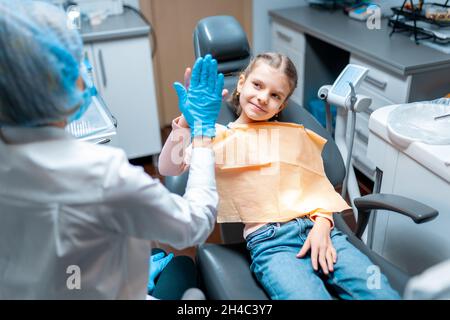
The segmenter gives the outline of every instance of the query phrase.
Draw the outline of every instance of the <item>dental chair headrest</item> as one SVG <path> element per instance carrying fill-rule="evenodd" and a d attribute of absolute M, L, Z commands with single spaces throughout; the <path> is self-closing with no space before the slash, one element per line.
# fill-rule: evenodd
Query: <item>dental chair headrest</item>
<path fill-rule="evenodd" d="M 202 19 L 198 22 L 194 31 L 194 50 L 196 58 L 200 56 L 204 56 L 209 53 L 218 61 L 218 71 L 227 74 L 242 71 L 248 64 L 250 60 L 250 47 L 245 33 L 238 21 L 233 16 L 213 16 Z"/>

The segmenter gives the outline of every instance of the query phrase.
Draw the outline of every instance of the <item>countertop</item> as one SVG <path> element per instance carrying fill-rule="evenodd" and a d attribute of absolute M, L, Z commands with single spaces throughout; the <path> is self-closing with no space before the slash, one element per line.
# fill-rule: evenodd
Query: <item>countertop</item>
<path fill-rule="evenodd" d="M 120 15 L 115 15 L 107 17 L 101 24 L 92 27 L 87 21 L 83 20 L 81 27 L 81 35 L 84 43 L 90 43 L 99 41 L 114 40 L 124 38 L 147 36 L 151 30 L 150 26 L 135 12 L 129 8 L 124 8 L 124 13 Z"/>
<path fill-rule="evenodd" d="M 329 11 L 307 6 L 301 6 L 292 8 L 268 11 L 273 20 L 293 29 L 324 41 L 342 49 L 360 56 L 393 72 L 403 76 L 445 68 L 450 68 L 450 55 L 438 51 L 423 45 L 417 45 L 404 33 L 396 33 L 389 37 L 392 28 L 388 26 L 388 19 L 384 18 L 381 23 L 381 29 L 377 30 L 368 29 L 365 22 L 352 19 L 348 17 L 341 11 Z"/>

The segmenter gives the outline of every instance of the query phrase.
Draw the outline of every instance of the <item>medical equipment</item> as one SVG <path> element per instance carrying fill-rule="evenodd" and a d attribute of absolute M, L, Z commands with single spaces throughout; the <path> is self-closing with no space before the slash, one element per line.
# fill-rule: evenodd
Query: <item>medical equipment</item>
<path fill-rule="evenodd" d="M 417 141 L 433 145 L 450 145 L 450 105 L 425 102 L 418 102 L 410 104 L 399 105 L 390 113 L 387 122 L 387 126 L 389 138 L 395 143 L 406 149 L 412 142 Z"/>
<path fill-rule="evenodd" d="M 443 119 L 449 117 L 450 117 L 450 113 L 448 114 L 447 114 L 439 116 L 434 117 L 434 120 L 438 120 Z"/>
<path fill-rule="evenodd" d="M 354 94 L 352 92 L 352 87 L 357 88 L 368 72 L 368 68 L 353 64 L 348 64 L 335 81 L 331 88 L 327 91 L 323 86 L 319 91 L 319 97 L 322 99 L 326 99 L 327 103 L 333 104 L 344 107 L 348 109 L 352 107 L 352 99 L 354 98 Z"/>
<path fill-rule="evenodd" d="M 80 119 L 71 122 L 66 126 L 65 130 L 70 133 L 79 140 L 97 143 L 104 143 L 109 142 L 110 138 L 116 134 L 116 129 L 117 123 L 107 107 L 103 99 L 98 95 L 92 97 L 92 102 L 89 107 Z"/>
<path fill-rule="evenodd" d="M 103 99 L 99 94 L 93 82 L 92 66 L 86 57 L 80 67 L 83 77 L 85 87 L 91 96 L 90 103 L 86 110 L 82 113 L 81 117 L 73 121 L 69 121 L 68 125 L 66 126 L 65 130 L 70 133 L 76 138 L 80 140 L 103 144 L 109 142 L 111 137 L 117 134 L 116 133 L 117 121 L 110 111 Z"/>
<path fill-rule="evenodd" d="M 402 217 L 387 215 L 383 212 L 375 212 L 368 228 L 368 243 L 374 251 L 381 255 L 394 264 L 415 275 L 436 264 L 450 258 L 450 203 L 448 199 L 450 192 L 450 144 L 434 144 L 434 142 L 445 142 L 449 134 L 448 124 L 449 118 L 434 121 L 433 116 L 440 114 L 450 107 L 450 99 L 444 99 L 428 102 L 386 106 L 373 112 L 369 120 L 369 137 L 367 154 L 377 167 L 381 177 L 380 184 L 380 192 L 387 192 L 409 197 L 433 206 L 442 213 L 436 220 L 419 227 L 411 224 Z M 427 133 L 420 133 L 421 129 L 426 129 Z M 390 129 L 391 124 L 395 126 Z"/>
<path fill-rule="evenodd" d="M 352 205 L 355 216 L 357 216 L 357 210 L 352 200 L 361 196 L 353 167 L 351 165 L 351 161 L 356 119 L 356 113 L 365 111 L 370 105 L 372 101 L 369 97 L 355 93 L 355 91 L 368 73 L 368 68 L 353 64 L 350 64 L 345 67 L 332 86 L 326 85 L 321 87 L 318 92 L 318 97 L 326 102 L 326 114 L 327 130 L 331 133 L 332 124 L 331 123 L 331 117 L 330 104 L 336 105 L 337 109 L 335 135 L 335 141 L 343 158 L 346 159 L 346 173 L 342 187 L 341 195 L 345 198 L 348 189 L 350 201 Z M 346 126 L 350 114 L 350 128 Z M 346 133 L 349 129 L 349 138 L 347 142 Z"/>

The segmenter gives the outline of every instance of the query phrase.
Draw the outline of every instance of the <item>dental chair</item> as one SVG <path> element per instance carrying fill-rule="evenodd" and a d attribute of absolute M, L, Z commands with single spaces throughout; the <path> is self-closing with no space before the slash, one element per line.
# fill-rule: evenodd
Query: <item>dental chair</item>
<path fill-rule="evenodd" d="M 216 244 L 206 243 L 198 247 L 196 260 L 199 271 L 201 287 L 208 299 L 218 300 L 241 299 L 258 300 L 270 299 L 250 270 L 250 256 L 243 238 L 243 224 L 239 223 L 220 224 L 220 228 L 223 244 Z M 358 220 L 355 234 L 348 226 L 344 220 L 338 213 L 334 214 L 335 227 L 347 235 L 349 241 L 357 248 L 369 257 L 374 264 L 378 265 L 395 289 L 402 294 L 410 276 L 368 248 L 361 239 L 370 217 L 371 210 L 376 209 L 389 210 L 409 217 L 416 223 L 423 223 L 433 219 L 438 215 L 437 211 L 416 201 L 395 195 L 381 194 L 374 194 L 355 199 L 355 204 L 358 210 Z M 196 57 L 203 56 L 209 52 L 218 62 L 218 70 L 225 74 L 225 87 L 231 94 L 236 85 L 239 74 L 248 64 L 250 57 L 250 48 L 245 34 L 239 23 L 231 16 L 214 16 L 200 20 L 194 31 L 194 48 Z M 288 106 L 280 113 L 279 121 L 302 124 L 328 140 L 322 153 L 326 175 L 335 187 L 341 187 L 345 174 L 345 166 L 339 151 L 330 134 L 305 109 L 289 100 Z M 178 177 L 166 177 L 165 182 L 167 188 L 173 192 L 184 195 L 188 172 Z M 225 125 L 237 118 L 229 102 L 223 102 L 217 122 Z"/>

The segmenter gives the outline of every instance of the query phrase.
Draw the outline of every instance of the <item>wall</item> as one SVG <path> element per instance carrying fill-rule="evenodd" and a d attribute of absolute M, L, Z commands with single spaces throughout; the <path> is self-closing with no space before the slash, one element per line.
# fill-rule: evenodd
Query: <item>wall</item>
<path fill-rule="evenodd" d="M 256 54 L 262 52 L 271 50 L 270 37 L 270 27 L 269 23 L 270 21 L 268 13 L 269 10 L 286 8 L 299 6 L 302 5 L 306 5 L 308 1 L 302 0 L 275 0 L 277 1 L 269 0 L 253 0 L 253 47 L 253 53 Z"/>
<path fill-rule="evenodd" d="M 140 7 L 145 16 L 151 21 L 156 35 L 157 43 L 156 55 L 153 61 L 158 95 L 158 102 L 161 126 L 170 125 L 172 119 L 179 115 L 176 95 L 172 86 L 175 81 L 182 81 L 185 68 L 192 65 L 194 58 L 192 39 L 192 33 L 198 20 L 205 17 L 215 15 L 232 15 L 241 23 L 249 38 L 250 44 L 252 40 L 251 21 L 251 0 L 140 0 Z"/>

